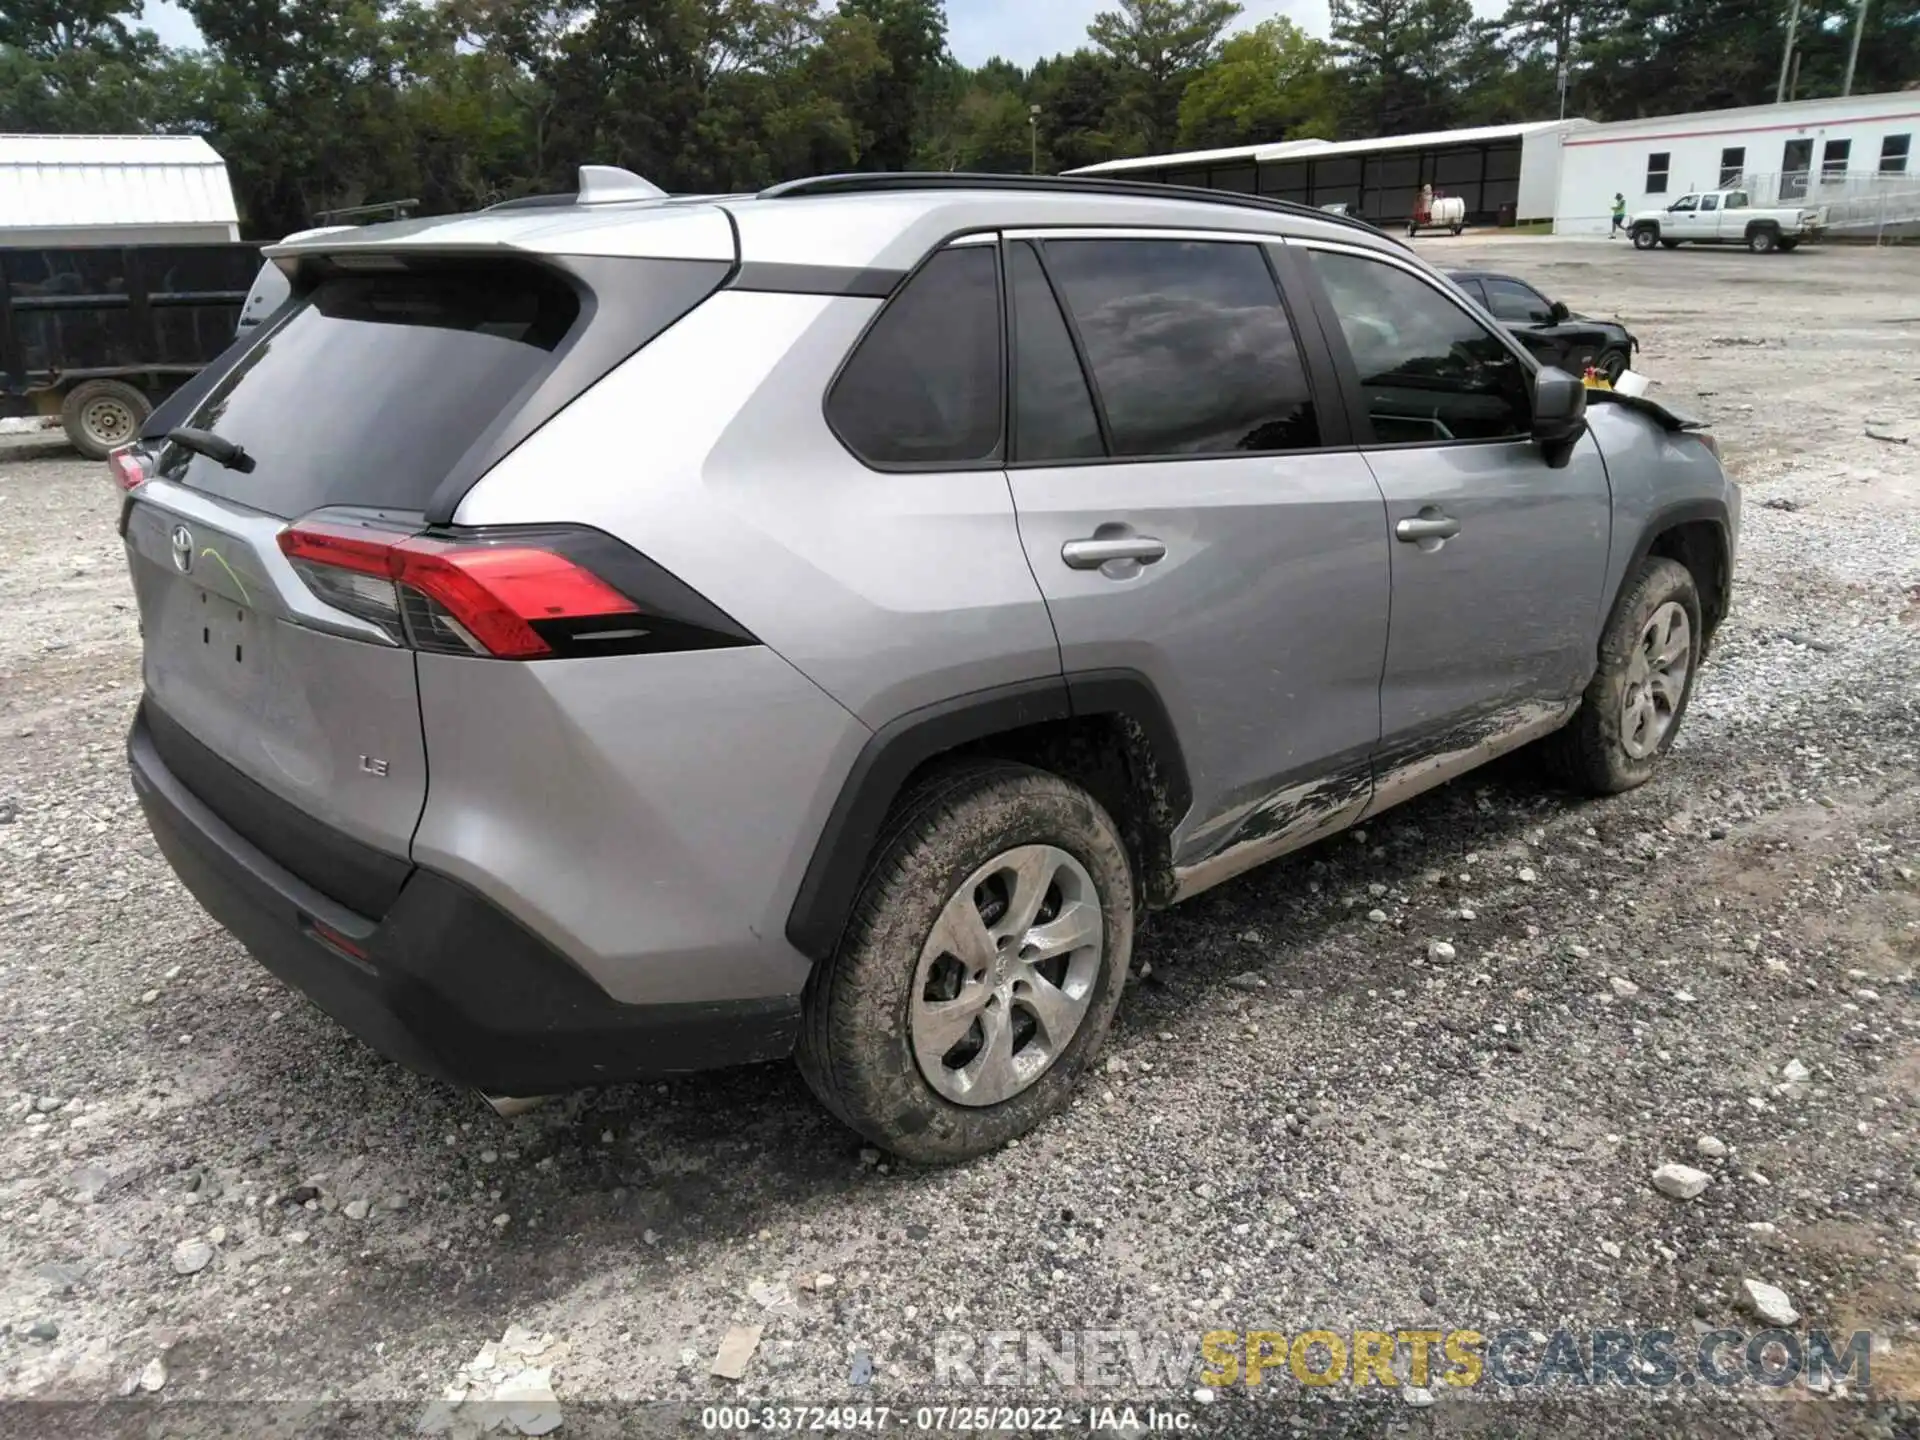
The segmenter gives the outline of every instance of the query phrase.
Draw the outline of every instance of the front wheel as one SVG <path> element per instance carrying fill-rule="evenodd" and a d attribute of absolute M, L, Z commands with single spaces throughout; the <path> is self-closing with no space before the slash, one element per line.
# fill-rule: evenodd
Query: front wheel
<path fill-rule="evenodd" d="M 1691 573 L 1676 560 L 1650 556 L 1632 578 L 1601 641 L 1598 667 L 1571 722 L 1544 743 L 1543 754 L 1556 776 L 1571 787 L 1598 795 L 1618 794 L 1646 783 L 1678 734 L 1704 647 L 1705 634 L 1699 597 Z"/>
<path fill-rule="evenodd" d="M 992 1152 L 1062 1108 L 1109 1029 L 1128 972 L 1134 928 L 1135 896 L 1128 855 L 1113 819 L 1084 789 L 1053 774 L 999 761 L 958 765 L 921 786 L 895 809 L 838 949 L 808 980 L 797 1058 L 810 1087 L 831 1112 L 874 1143 L 913 1161 L 948 1164 Z"/>
<path fill-rule="evenodd" d="M 1635 247 L 1642 250 L 1650 250 L 1660 241 L 1657 229 L 1649 226 L 1636 229 L 1632 233 L 1632 242 Z"/>
<path fill-rule="evenodd" d="M 1747 235 L 1747 246 L 1752 253 L 1763 254 L 1772 252 L 1777 246 L 1778 238 L 1773 231 L 1766 229 L 1756 229 Z"/>
<path fill-rule="evenodd" d="M 1609 384 L 1616 382 L 1629 367 L 1629 360 L 1626 353 L 1617 349 L 1609 349 L 1601 354 L 1594 366 Z"/>

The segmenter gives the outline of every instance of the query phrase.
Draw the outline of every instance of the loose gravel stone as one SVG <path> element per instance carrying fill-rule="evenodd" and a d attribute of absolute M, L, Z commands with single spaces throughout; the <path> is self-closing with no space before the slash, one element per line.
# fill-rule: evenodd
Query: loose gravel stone
<path fill-rule="evenodd" d="M 1705 1172 L 1677 1163 L 1666 1163 L 1655 1170 L 1651 1178 L 1653 1186 L 1662 1193 L 1678 1200 L 1690 1200 L 1702 1194 L 1711 1183 L 1711 1176 Z"/>
<path fill-rule="evenodd" d="M 1780 1327 L 1794 1326 L 1801 1317 L 1784 1291 L 1771 1284 L 1749 1278 L 1742 1281 L 1745 1303 L 1755 1316 L 1769 1325 Z"/>

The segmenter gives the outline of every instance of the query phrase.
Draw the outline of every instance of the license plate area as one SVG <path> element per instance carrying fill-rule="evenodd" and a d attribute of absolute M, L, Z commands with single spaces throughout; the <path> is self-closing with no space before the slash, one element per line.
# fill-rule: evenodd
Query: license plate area
<path fill-rule="evenodd" d="M 258 624 L 250 609 L 196 585 L 186 618 L 189 630 L 197 627 L 204 677 L 214 682 L 222 669 L 232 665 L 242 672 L 258 667 L 260 657 L 257 646 Z M 232 674 L 229 689 L 243 688 L 247 677 L 243 674 Z"/>

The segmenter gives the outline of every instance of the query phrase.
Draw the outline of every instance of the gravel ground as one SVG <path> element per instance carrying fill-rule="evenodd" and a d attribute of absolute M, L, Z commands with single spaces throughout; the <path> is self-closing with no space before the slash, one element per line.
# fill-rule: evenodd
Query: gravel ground
<path fill-rule="evenodd" d="M 1663 395 L 1711 416 L 1748 501 L 1736 603 L 1662 777 L 1628 798 L 1588 804 L 1537 789 L 1523 764 L 1498 766 L 1152 921 L 1104 1065 L 1068 1112 L 1016 1147 L 960 1171 L 893 1166 L 823 1117 L 785 1065 L 587 1094 L 512 1121 L 381 1061 L 255 965 L 179 888 L 147 836 L 123 772 L 122 738 L 138 688 L 137 632 L 102 470 L 36 441 L 0 440 L 0 1394 L 97 1401 L 158 1380 L 160 1399 L 392 1401 L 395 1433 L 510 1326 L 517 1362 L 547 1368 L 560 1401 L 936 1398 L 935 1334 L 1110 1329 L 1196 1337 L 1208 1329 L 1671 1327 L 1755 1329 L 1742 1282 L 1778 1285 L 1810 1326 L 1876 1331 L 1875 1391 L 1920 1397 L 1920 1049 L 1920 882 L 1920 251 L 1813 250 L 1790 257 L 1467 239 L 1420 243 L 1439 262 L 1516 270 L 1581 310 L 1627 318 Z M 1109 1389 L 1179 1403 L 1213 1431 L 1264 1432 L 1303 1401 L 1291 1382 L 1196 1398 L 1197 1373 Z M 1632 1417 L 1682 1433 L 1775 1429 L 1779 1406 L 1649 1407 L 1614 1393 L 1570 1398 L 1569 1424 L 1591 1432 Z M 1340 1412 L 1350 1428 L 1428 1427 L 1488 1409 L 1391 1391 Z M 949 1400 L 1082 1399 L 1043 1371 L 1012 1388 L 949 1386 Z M 1820 1406 L 1830 1430 L 1898 1432 L 1915 1418 L 1857 1404 Z M 730 1325 L 764 1327 L 740 1384 L 708 1374 Z M 1670 1161 L 1710 1177 L 1698 1199 L 1669 1199 L 1649 1179 Z"/>

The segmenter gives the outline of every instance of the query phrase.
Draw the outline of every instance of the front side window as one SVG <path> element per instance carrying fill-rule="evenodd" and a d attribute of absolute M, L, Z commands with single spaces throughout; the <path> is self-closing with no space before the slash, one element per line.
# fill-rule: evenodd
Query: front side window
<path fill-rule="evenodd" d="M 1673 213 L 1693 213 L 1696 209 L 1698 201 L 1696 196 L 1688 195 L 1675 202 L 1670 208 Z"/>
<path fill-rule="evenodd" d="M 844 443 L 866 461 L 880 465 L 956 465 L 993 461 L 1001 456 L 1002 414 L 1001 326 L 997 254 L 993 246 L 967 245 L 936 254 L 888 303 L 850 357 L 828 397 L 827 416 Z"/>
<path fill-rule="evenodd" d="M 1491 279 L 1485 282 L 1489 309 L 1494 316 L 1503 321 L 1519 323 L 1552 324 L 1551 306 L 1546 300 L 1528 287 L 1516 281 Z"/>
<path fill-rule="evenodd" d="M 1670 152 L 1654 152 L 1649 155 L 1647 169 L 1646 192 L 1650 194 L 1662 194 L 1667 192 L 1670 163 Z"/>
<path fill-rule="evenodd" d="M 1433 286 L 1394 265 L 1356 255 L 1310 249 L 1311 264 L 1326 288 L 1365 396 L 1376 442 L 1387 444 L 1496 440 L 1527 436 L 1531 429 L 1530 375 L 1513 351 Z"/>
<path fill-rule="evenodd" d="M 1320 443 L 1316 416 L 1296 338 L 1263 253 L 1252 243 L 1143 239 L 1048 241 L 1043 248 L 1047 270 L 1077 327 L 1116 456 L 1216 455 L 1310 449 Z"/>

